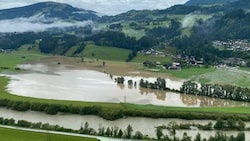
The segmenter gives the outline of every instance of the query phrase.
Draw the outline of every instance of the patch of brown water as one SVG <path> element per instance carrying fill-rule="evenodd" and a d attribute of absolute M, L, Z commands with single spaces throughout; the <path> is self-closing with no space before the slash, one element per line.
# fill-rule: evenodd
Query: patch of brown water
<path fill-rule="evenodd" d="M 102 60 L 90 59 L 85 59 L 84 62 L 81 62 L 81 59 L 76 57 L 52 56 L 54 57 L 50 57 L 32 61 L 28 63 L 36 64 L 39 63 L 43 63 L 47 64 L 51 67 L 58 67 L 58 65 L 62 65 L 67 66 L 68 69 L 82 69 L 95 70 L 100 72 L 104 72 L 110 74 L 120 76 L 139 76 L 147 78 L 148 77 L 155 77 L 155 78 L 159 77 L 164 78 L 168 78 L 172 80 L 181 80 L 176 78 L 175 78 L 170 75 L 163 73 L 151 72 L 143 70 L 143 68 L 142 64 L 136 63 L 132 63 L 113 61 Z M 105 61 L 105 66 L 103 66 L 103 61 Z"/>

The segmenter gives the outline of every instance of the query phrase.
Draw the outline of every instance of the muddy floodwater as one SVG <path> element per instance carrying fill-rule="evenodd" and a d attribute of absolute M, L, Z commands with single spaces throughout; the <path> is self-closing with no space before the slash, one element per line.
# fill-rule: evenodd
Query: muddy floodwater
<path fill-rule="evenodd" d="M 124 85 L 118 85 L 114 79 L 119 76 L 110 76 L 110 74 L 94 70 L 84 69 L 73 69 L 67 66 L 59 65 L 60 64 L 49 65 L 45 63 L 38 63 L 36 64 L 22 64 L 17 67 L 27 70 L 21 73 L 9 74 L 4 74 L 11 78 L 11 80 L 7 87 L 8 91 L 13 94 L 23 96 L 38 98 L 79 101 L 102 102 L 108 102 L 117 103 L 124 102 L 138 104 L 148 104 L 169 106 L 190 107 L 217 106 L 249 106 L 245 103 L 211 98 L 198 96 L 180 94 L 171 92 L 140 88 L 139 83 L 140 79 L 148 80 L 150 82 L 156 81 L 156 77 L 132 76 L 124 76 L 125 80 Z M 167 87 L 173 89 L 179 89 L 184 81 L 178 80 L 173 80 L 166 78 Z M 137 83 L 130 86 L 128 85 L 128 80 L 132 80 Z"/>
<path fill-rule="evenodd" d="M 106 128 L 118 127 L 124 131 L 128 125 L 132 126 L 134 132 L 139 131 L 145 135 L 147 135 L 152 138 L 156 136 L 155 130 L 157 126 L 167 125 L 171 122 L 174 122 L 178 124 L 184 124 L 191 123 L 205 125 L 209 123 L 215 124 L 215 121 L 209 120 L 193 120 L 171 119 L 157 119 L 138 117 L 131 117 L 120 119 L 113 121 L 108 121 L 96 116 L 92 116 L 70 115 L 48 115 L 43 113 L 30 111 L 25 112 L 21 112 L 0 108 L 0 117 L 8 118 L 12 118 L 17 121 L 20 120 L 24 120 L 29 121 L 35 123 L 39 122 L 44 123 L 48 123 L 51 125 L 58 125 L 67 128 L 78 130 L 86 122 L 88 122 L 90 127 L 97 131 L 98 129 L 103 127 Z M 208 138 L 215 135 L 216 131 L 189 130 L 176 130 L 176 137 L 182 137 L 183 133 L 186 132 L 194 139 L 197 134 L 200 133 L 202 138 Z M 236 131 L 225 131 L 225 134 L 232 135 L 236 136 L 238 132 Z M 250 131 L 245 131 L 246 139 L 250 139 Z M 250 126 L 250 122 L 246 122 L 246 127 Z M 164 130 L 164 134 L 168 134 L 168 131 Z"/>

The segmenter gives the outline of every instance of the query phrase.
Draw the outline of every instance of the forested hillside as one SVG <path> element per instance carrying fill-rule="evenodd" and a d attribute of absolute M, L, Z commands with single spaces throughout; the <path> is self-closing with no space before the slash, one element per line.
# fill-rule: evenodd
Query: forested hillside
<path fill-rule="evenodd" d="M 94 12 L 88 11 L 87 18 L 93 18 L 94 22 L 92 25 L 88 25 L 84 27 L 78 27 L 78 26 L 67 28 L 63 30 L 52 30 L 43 32 L 1 33 L 0 44 L 1 48 L 8 49 L 16 49 L 25 44 L 32 44 L 39 39 L 39 48 L 41 52 L 64 55 L 70 50 L 72 56 L 77 55 L 83 51 L 86 42 L 91 42 L 100 47 L 105 46 L 121 48 L 130 50 L 132 53 L 129 54 L 127 61 L 131 61 L 136 56 L 139 51 L 155 48 L 174 56 L 178 55 L 187 56 L 192 56 L 197 59 L 202 58 L 206 64 L 216 64 L 218 60 L 235 57 L 250 61 L 249 52 L 236 50 L 228 50 L 224 48 L 217 48 L 213 46 L 212 42 L 216 40 L 233 40 L 240 39 L 249 40 L 250 34 L 250 15 L 249 13 L 250 1 L 244 0 L 231 2 L 218 5 L 202 6 L 196 5 L 192 6 L 182 5 L 178 5 L 162 10 L 147 10 L 137 11 L 133 10 L 128 12 L 113 16 L 105 16 L 98 18 Z M 61 18 L 74 19 L 81 18 L 81 16 L 73 15 L 69 15 L 78 11 L 84 12 L 84 10 L 74 8 L 68 5 L 57 3 L 40 3 L 35 5 L 1 11 L 0 18 L 15 18 L 15 16 L 29 17 L 35 14 L 41 9 L 45 15 L 54 17 L 61 16 Z M 215 0 L 210 3 L 226 2 Z"/>
<path fill-rule="evenodd" d="M 86 10 L 81 9 L 73 7 L 67 4 L 51 2 L 41 2 L 43 3 L 39 3 L 27 6 L 8 9 L 0 10 L 0 20 L 9 19 L 11 19 L 23 17 L 31 17 L 37 15 L 44 15 L 46 19 L 47 18 L 57 18 L 61 19 L 78 20 L 84 20 L 97 19 L 98 17 L 94 11 Z"/>
<path fill-rule="evenodd" d="M 232 2 L 237 1 L 239 0 L 189 0 L 189 1 L 184 4 L 187 5 L 207 5 L 222 4 Z"/>

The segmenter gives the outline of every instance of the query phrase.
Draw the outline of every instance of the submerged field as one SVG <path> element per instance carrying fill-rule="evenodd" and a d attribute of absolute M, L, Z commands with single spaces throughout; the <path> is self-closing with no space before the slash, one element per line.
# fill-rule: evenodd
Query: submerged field
<path fill-rule="evenodd" d="M 250 111 L 243 107 L 216 108 L 212 107 L 200 108 L 192 108 L 170 107 L 163 106 L 143 105 L 139 105 L 123 103 L 104 103 L 86 102 L 76 101 L 54 100 L 31 98 L 13 95 L 8 93 L 5 88 L 9 81 L 9 79 L 5 77 L 0 77 L 0 94 L 1 92 L 0 99 L 9 99 L 15 101 L 20 101 L 39 102 L 43 103 L 64 105 L 83 106 L 98 106 L 103 107 L 106 109 L 127 110 L 154 111 L 158 110 L 163 111 L 177 111 L 201 113 L 231 113 L 246 114 L 250 114 Z M 123 73 L 136 72 L 134 75 L 137 75 L 140 71 L 140 74 L 147 76 L 162 76 L 166 77 L 170 75 L 181 78 L 189 79 L 187 78 L 195 79 L 196 77 L 198 81 L 210 82 L 212 78 L 211 76 L 203 77 L 209 74 L 218 73 L 215 68 L 193 68 L 185 69 L 181 71 L 175 71 L 167 72 L 170 74 L 152 72 L 144 71 L 142 69 L 141 64 L 133 63 L 128 63 L 111 61 L 107 61 L 105 69 L 112 74 L 112 72 L 119 71 Z M 7 60 L 0 62 L 0 66 L 8 66 L 14 68 L 18 64 L 23 62 L 40 58 L 44 58 L 46 56 L 33 54 L 29 55 L 25 55 L 25 58 L 18 54 L 0 54 L 1 60 Z M 85 65 L 86 68 L 97 70 L 102 70 L 105 68 L 101 67 L 102 61 L 95 61 L 91 62 L 87 61 L 81 65 L 79 59 L 78 62 L 71 63 L 76 65 L 79 70 L 80 66 Z M 73 60 L 69 59 L 64 60 L 61 58 L 55 60 L 59 60 L 63 63 L 67 63 Z M 0 71 L 6 71 L 5 69 Z M 75 61 L 74 57 L 73 61 Z M 50 59 L 47 61 L 51 61 Z"/>

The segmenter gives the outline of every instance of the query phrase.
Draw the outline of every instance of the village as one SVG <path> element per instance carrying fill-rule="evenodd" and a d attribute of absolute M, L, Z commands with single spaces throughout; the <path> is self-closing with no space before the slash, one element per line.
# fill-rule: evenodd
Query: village
<path fill-rule="evenodd" d="M 237 39 L 239 40 L 234 40 L 220 41 L 216 40 L 218 41 L 214 41 L 212 42 L 213 46 L 218 47 L 222 47 L 227 50 L 240 51 L 250 51 L 250 47 L 249 42 L 248 40 L 243 40 Z"/>
<path fill-rule="evenodd" d="M 0 53 L 12 53 L 13 51 L 13 49 L 4 49 L 0 48 Z"/>
<path fill-rule="evenodd" d="M 148 50 L 143 50 L 138 53 L 140 53 L 145 55 L 149 55 L 157 57 L 164 57 L 171 56 L 173 61 L 170 63 L 161 64 L 163 63 L 158 61 L 157 62 L 153 62 L 148 60 L 144 62 L 143 61 L 143 66 L 146 67 L 162 67 L 163 69 L 174 70 L 181 70 L 183 64 L 188 65 L 202 67 L 204 63 L 204 59 L 202 58 L 197 59 L 193 56 L 188 56 L 176 55 L 172 55 L 156 50 L 152 48 Z"/>

